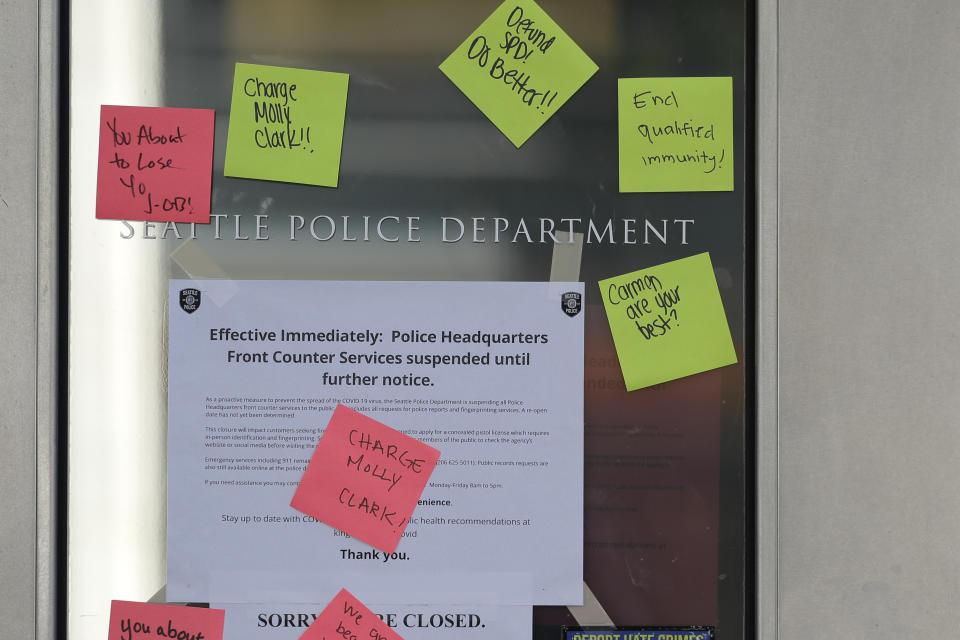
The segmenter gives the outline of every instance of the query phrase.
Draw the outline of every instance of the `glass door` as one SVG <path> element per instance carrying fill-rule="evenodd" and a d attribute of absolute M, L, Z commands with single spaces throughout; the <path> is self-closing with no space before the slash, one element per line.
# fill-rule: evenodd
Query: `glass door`
<path fill-rule="evenodd" d="M 69 640 L 104 638 L 112 599 L 165 602 L 167 577 L 168 283 L 171 279 L 204 280 L 388 281 L 583 282 L 583 500 L 563 505 L 583 520 L 584 606 L 534 606 L 531 638 L 558 638 L 561 627 L 606 624 L 621 626 L 706 625 L 725 638 L 751 637 L 752 579 L 753 284 L 753 5 L 747 0 L 668 2 L 545 0 L 540 5 L 599 68 L 519 149 L 437 67 L 497 8 L 498 2 L 338 2 L 324 0 L 96 1 L 70 3 L 69 167 L 69 299 L 67 625 Z M 100 105 L 215 109 L 211 225 L 95 220 Z M 226 145 L 236 63 L 248 63 L 350 74 L 339 176 L 336 188 L 224 176 Z M 708 252 L 736 354 L 737 363 L 627 392 L 598 281 Z M 620 192 L 618 156 L 618 78 L 732 78 L 732 190 Z M 416 240 L 408 234 L 408 220 L 417 220 Z"/>

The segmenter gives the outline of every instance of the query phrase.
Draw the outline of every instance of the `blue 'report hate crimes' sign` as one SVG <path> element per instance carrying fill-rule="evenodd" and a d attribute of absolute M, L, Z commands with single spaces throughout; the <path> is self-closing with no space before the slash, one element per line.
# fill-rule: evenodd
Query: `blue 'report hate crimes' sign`
<path fill-rule="evenodd" d="M 622 627 L 610 628 L 588 627 L 563 627 L 563 640 L 715 640 L 714 627 L 709 627 L 679 626 L 675 627 Z"/>

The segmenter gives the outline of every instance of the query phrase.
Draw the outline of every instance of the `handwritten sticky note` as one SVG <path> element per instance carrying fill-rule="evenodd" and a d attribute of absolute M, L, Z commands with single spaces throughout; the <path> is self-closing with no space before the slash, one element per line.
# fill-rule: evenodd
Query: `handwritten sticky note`
<path fill-rule="evenodd" d="M 317 446 L 291 502 L 291 506 L 385 552 L 392 553 L 396 547 L 439 456 L 439 451 L 417 440 L 342 405 L 338 405 Z"/>
<path fill-rule="evenodd" d="M 336 187 L 338 183 L 349 75 L 341 73 L 237 63 L 235 69 L 224 170 L 224 175 L 228 176 Z"/>
<path fill-rule="evenodd" d="M 709 254 L 703 253 L 642 270 L 603 280 L 599 284 L 607 317 L 628 391 L 645 387 L 735 363 L 737 359 Z"/>
<path fill-rule="evenodd" d="M 438 67 L 498 128 L 518 148 L 551 117 L 597 70 L 597 66 L 557 24 L 533 0 L 506 0 Z"/>
<path fill-rule="evenodd" d="M 678 77 L 674 78 L 622 78 L 618 80 L 619 168 L 620 192 L 722 191 L 733 191 L 734 183 L 732 77 Z"/>
<path fill-rule="evenodd" d="M 108 636 L 108 640 L 130 640 L 164 638 L 180 640 L 222 640 L 225 611 L 221 609 L 215 609 L 122 601 L 114 600 L 111 604 L 111 611 Z"/>
<path fill-rule="evenodd" d="M 328 639 L 347 640 L 403 640 L 401 636 L 394 631 L 375 614 L 346 589 L 341 590 L 301 636 L 300 640 L 324 640 Z"/>
<path fill-rule="evenodd" d="M 192 109 L 101 105 L 96 206 L 96 219 L 210 223 L 213 143 L 215 111 L 207 109 Z"/>

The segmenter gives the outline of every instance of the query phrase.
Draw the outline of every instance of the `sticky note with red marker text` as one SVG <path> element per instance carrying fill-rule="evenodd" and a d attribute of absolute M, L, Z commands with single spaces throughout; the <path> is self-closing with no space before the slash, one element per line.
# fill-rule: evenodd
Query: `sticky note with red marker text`
<path fill-rule="evenodd" d="M 392 553 L 396 548 L 440 455 L 438 450 L 347 407 L 338 404 L 317 446 L 291 502 L 291 506 L 387 553 Z"/>
<path fill-rule="evenodd" d="M 326 640 L 327 638 L 346 639 L 354 638 L 368 640 L 404 640 L 401 636 L 394 631 L 346 589 L 342 589 L 301 637 L 301 640 Z"/>
<path fill-rule="evenodd" d="M 224 609 L 216 609 L 113 600 L 111 606 L 108 640 L 133 640 L 162 637 L 178 640 L 222 640 L 225 614 Z"/>
<path fill-rule="evenodd" d="M 210 223 L 212 164 L 215 110 L 102 105 L 100 121 L 96 214 L 97 219 Z"/>

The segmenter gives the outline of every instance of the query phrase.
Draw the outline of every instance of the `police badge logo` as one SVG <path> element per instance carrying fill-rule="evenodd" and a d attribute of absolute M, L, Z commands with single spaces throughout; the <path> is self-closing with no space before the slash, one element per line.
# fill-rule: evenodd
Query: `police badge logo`
<path fill-rule="evenodd" d="M 578 292 L 566 292 L 561 295 L 561 308 L 568 316 L 573 317 L 577 315 L 581 310 L 581 303 L 582 295 Z"/>
<path fill-rule="evenodd" d="M 181 289 L 180 293 L 179 302 L 182 309 L 187 313 L 192 313 L 198 309 L 201 303 L 201 293 L 198 289 L 192 288 Z"/>

